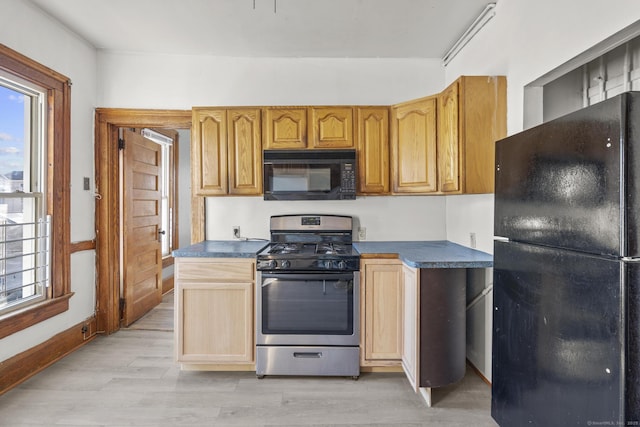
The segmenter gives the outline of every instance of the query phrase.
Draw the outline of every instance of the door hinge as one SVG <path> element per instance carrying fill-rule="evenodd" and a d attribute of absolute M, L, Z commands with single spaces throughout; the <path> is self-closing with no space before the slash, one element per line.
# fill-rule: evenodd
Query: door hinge
<path fill-rule="evenodd" d="M 124 150 L 125 148 L 125 140 L 123 138 L 119 138 L 118 141 L 118 149 L 120 150 Z"/>
<path fill-rule="evenodd" d="M 125 307 L 125 300 L 124 298 L 120 298 L 119 300 L 120 318 L 121 320 L 124 319 Z"/>

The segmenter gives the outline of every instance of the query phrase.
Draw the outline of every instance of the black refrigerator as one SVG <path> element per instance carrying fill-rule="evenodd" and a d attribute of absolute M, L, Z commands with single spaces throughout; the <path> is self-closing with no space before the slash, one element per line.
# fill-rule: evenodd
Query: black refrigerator
<path fill-rule="evenodd" d="M 534 426 L 640 426 L 640 92 L 628 92 L 496 142 L 496 164 L 493 319 L 492 340 L 492 416 L 501 427 Z"/>

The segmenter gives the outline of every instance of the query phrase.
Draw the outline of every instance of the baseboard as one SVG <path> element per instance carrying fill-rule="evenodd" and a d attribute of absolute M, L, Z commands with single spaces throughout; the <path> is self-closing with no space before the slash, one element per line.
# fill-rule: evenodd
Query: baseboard
<path fill-rule="evenodd" d="M 162 293 L 163 295 L 173 290 L 174 288 L 174 276 L 171 276 L 164 279 L 163 278 L 162 287 Z"/>
<path fill-rule="evenodd" d="M 95 316 L 94 316 L 58 334 L 46 341 L 4 361 L 0 362 L 0 395 L 13 388 L 80 347 L 95 338 L 97 325 Z"/>
<path fill-rule="evenodd" d="M 487 385 L 491 386 L 491 383 L 477 367 L 468 359 L 467 358 L 467 363 L 474 371 Z"/>

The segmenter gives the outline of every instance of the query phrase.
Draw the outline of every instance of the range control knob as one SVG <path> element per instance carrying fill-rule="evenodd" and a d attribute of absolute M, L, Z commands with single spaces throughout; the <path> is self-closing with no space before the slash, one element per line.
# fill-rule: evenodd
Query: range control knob
<path fill-rule="evenodd" d="M 338 268 L 341 270 L 343 270 L 347 268 L 347 264 L 346 261 L 342 260 L 338 262 Z"/>
<path fill-rule="evenodd" d="M 281 267 L 285 269 L 289 268 L 291 266 L 291 262 L 288 260 L 283 260 L 281 264 Z"/>
<path fill-rule="evenodd" d="M 269 269 L 273 269 L 275 268 L 277 264 L 275 260 L 269 260 L 264 262 L 266 268 Z"/>

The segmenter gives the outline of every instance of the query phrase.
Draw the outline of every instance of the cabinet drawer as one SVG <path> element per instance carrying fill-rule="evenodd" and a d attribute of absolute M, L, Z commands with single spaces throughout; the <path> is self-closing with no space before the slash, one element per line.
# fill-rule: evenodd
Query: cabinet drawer
<path fill-rule="evenodd" d="M 235 281 L 250 282 L 254 281 L 255 273 L 255 264 L 253 260 L 230 258 L 218 259 L 206 258 L 176 258 L 175 269 L 175 277 L 177 281 L 188 280 L 227 281 Z"/>

